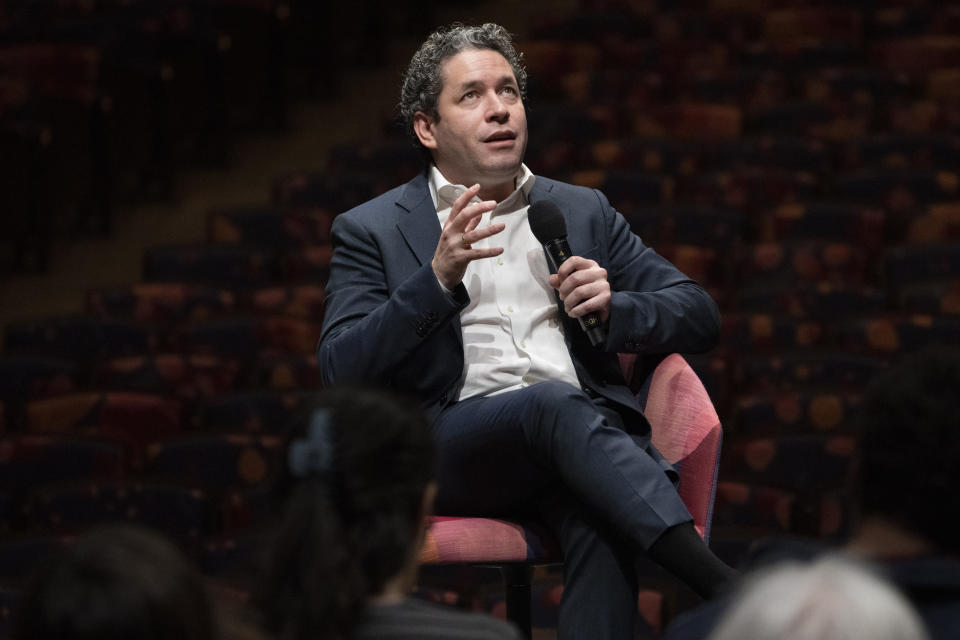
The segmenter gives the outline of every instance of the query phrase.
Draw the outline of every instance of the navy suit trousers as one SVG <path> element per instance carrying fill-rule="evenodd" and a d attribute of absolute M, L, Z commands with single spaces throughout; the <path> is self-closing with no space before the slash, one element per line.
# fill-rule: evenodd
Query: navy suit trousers
<path fill-rule="evenodd" d="M 669 527 L 692 520 L 665 469 L 648 453 L 649 437 L 628 434 L 619 413 L 567 383 L 547 382 L 488 397 L 470 398 L 444 409 L 434 424 L 439 453 L 437 514 L 517 517 L 542 521 L 556 536 L 564 553 L 565 588 L 558 626 L 559 638 L 632 638 L 637 606 L 636 559 Z"/>

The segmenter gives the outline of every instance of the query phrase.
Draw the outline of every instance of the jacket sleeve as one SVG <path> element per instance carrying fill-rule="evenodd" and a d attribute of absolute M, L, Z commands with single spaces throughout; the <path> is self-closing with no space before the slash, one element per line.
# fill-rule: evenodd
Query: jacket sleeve
<path fill-rule="evenodd" d="M 382 252 L 371 230 L 354 217 L 344 214 L 335 219 L 332 230 L 333 254 L 328 284 L 324 321 L 317 352 L 322 381 L 325 385 L 362 382 L 388 385 L 392 375 L 422 347 L 436 331 L 450 322 L 469 301 L 462 285 L 450 295 L 442 289 L 429 263 L 422 265 L 391 291 Z"/>
<path fill-rule="evenodd" d="M 717 305 L 702 287 L 645 244 L 633 233 L 624 217 L 613 209 L 603 194 L 594 191 L 600 202 L 606 241 L 606 267 L 611 288 L 611 306 L 605 351 L 642 353 L 701 352 L 714 347 L 719 337 L 720 315 Z"/>

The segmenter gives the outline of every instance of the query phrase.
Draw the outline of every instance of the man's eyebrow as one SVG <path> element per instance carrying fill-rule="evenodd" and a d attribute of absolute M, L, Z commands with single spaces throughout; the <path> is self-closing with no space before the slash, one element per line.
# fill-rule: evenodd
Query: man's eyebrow
<path fill-rule="evenodd" d="M 485 84 L 480 80 L 470 80 L 460 84 L 459 90 L 463 91 L 476 88 Z M 495 86 L 516 85 L 517 83 L 515 79 L 512 75 L 505 75 L 500 77 Z"/>

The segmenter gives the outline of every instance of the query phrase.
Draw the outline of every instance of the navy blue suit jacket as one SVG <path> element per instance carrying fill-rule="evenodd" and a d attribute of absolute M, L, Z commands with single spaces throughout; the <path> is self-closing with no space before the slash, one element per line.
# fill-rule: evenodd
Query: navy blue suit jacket
<path fill-rule="evenodd" d="M 441 288 L 430 265 L 442 231 L 429 190 L 426 171 L 413 180 L 336 217 L 332 230 L 334 248 L 318 355 L 323 383 L 364 383 L 387 387 L 419 397 L 431 420 L 453 400 L 465 364 L 459 316 L 469 299 L 462 283 L 452 296 Z M 638 435 L 648 435 L 650 429 L 621 373 L 617 352 L 655 354 L 704 351 L 715 344 L 719 330 L 719 311 L 710 296 L 697 284 L 648 247 L 630 230 L 627 222 L 598 190 L 570 185 L 538 176 L 529 197 L 532 203 L 542 199 L 553 201 L 564 215 L 572 254 L 596 260 L 607 271 L 612 293 L 606 343 L 594 349 L 576 322 L 567 317 L 558 298 L 567 343 L 582 386 L 588 394 L 602 396 L 622 410 L 639 416 Z"/>

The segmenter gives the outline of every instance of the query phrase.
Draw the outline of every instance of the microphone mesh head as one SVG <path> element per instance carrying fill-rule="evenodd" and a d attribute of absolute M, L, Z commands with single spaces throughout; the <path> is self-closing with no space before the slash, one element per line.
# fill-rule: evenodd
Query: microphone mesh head
<path fill-rule="evenodd" d="M 555 239 L 566 236 L 566 229 L 565 220 L 560 210 L 553 202 L 541 200 L 531 204 L 528 210 L 528 222 L 535 237 L 541 244 L 545 244 Z"/>

